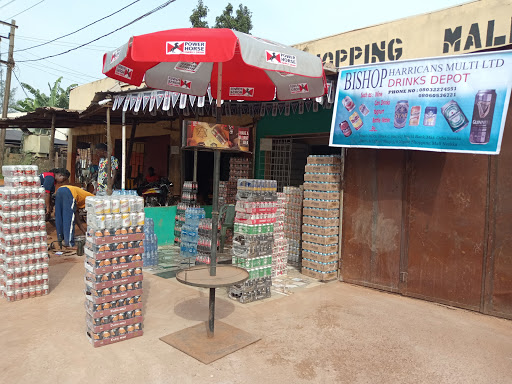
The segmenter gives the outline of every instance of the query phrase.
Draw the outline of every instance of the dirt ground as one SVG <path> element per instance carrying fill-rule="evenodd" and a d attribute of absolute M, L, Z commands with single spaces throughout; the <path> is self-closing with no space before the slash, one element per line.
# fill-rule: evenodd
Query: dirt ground
<path fill-rule="evenodd" d="M 149 274 L 144 274 L 144 336 L 96 349 L 89 344 L 85 335 L 85 317 L 83 287 L 83 258 L 53 256 L 50 268 L 51 293 L 47 296 L 11 303 L 0 301 L 2 319 L 0 331 L 0 376 L 3 383 L 171 383 L 491 383 L 510 383 L 512 379 L 512 322 L 474 313 L 337 282 L 313 286 L 276 299 L 243 305 L 227 299 L 217 300 L 217 319 L 261 337 L 260 341 L 208 365 L 203 364 L 159 340 L 163 336 L 206 320 L 208 304 L 207 291 L 182 285 L 174 279 L 165 279 Z"/>

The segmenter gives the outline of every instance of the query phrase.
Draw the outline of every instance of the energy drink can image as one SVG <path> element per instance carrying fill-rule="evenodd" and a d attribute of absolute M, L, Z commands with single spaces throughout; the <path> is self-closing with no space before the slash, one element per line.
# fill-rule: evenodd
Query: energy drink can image
<path fill-rule="evenodd" d="M 470 136 L 469 141 L 473 144 L 486 144 L 489 142 L 492 125 L 495 106 L 497 96 L 495 90 L 481 90 L 476 93 L 472 119 L 471 124 Z"/>
<path fill-rule="evenodd" d="M 351 112 L 355 107 L 355 105 L 351 98 L 349 96 L 345 96 L 342 101 L 343 106 L 347 109 L 348 112 Z"/>
<path fill-rule="evenodd" d="M 349 118 L 350 121 L 355 129 L 358 130 L 363 126 L 363 122 L 357 112 L 354 112 Z"/>
<path fill-rule="evenodd" d="M 395 128 L 404 128 L 406 124 L 407 120 L 409 105 L 407 100 L 399 100 L 395 106 L 394 125 Z"/>
<path fill-rule="evenodd" d="M 369 110 L 365 104 L 361 104 L 359 107 L 359 111 L 365 116 L 367 116 L 370 111 Z"/>
<path fill-rule="evenodd" d="M 419 124 L 420 117 L 421 113 L 421 106 L 412 106 L 411 108 L 411 112 L 409 122 L 409 126 L 418 126 Z"/>
<path fill-rule="evenodd" d="M 436 122 L 437 112 L 437 107 L 426 107 L 425 110 L 423 124 L 425 126 L 435 126 Z"/>
<path fill-rule="evenodd" d="M 352 133 L 352 131 L 350 127 L 348 122 L 346 121 L 344 121 L 339 124 L 339 126 L 341 131 L 345 137 L 349 137 Z"/>
<path fill-rule="evenodd" d="M 452 100 L 444 105 L 441 109 L 441 111 L 447 122 L 454 133 L 459 131 L 466 127 L 469 123 L 467 118 L 456 101 Z"/>

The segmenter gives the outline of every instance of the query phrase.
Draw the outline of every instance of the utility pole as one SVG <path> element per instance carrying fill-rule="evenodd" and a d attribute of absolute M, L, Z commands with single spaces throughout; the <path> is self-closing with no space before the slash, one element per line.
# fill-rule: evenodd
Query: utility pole
<path fill-rule="evenodd" d="M 14 42 L 15 30 L 17 27 L 15 24 L 15 20 L 11 20 L 11 23 L 0 21 L 0 24 L 6 25 L 10 26 L 8 59 L 7 62 L 0 60 L 0 64 L 7 64 L 7 69 L 3 99 L 3 103 L 2 118 L 6 118 L 7 116 L 9 102 L 11 82 L 12 70 L 14 66 L 13 54 L 14 48 Z M 6 129 L 0 129 L 0 170 L 3 165 L 5 147 Z"/>

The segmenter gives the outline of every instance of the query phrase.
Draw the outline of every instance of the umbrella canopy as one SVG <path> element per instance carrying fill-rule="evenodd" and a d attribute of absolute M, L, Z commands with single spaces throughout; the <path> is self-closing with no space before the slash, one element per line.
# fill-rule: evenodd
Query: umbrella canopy
<path fill-rule="evenodd" d="M 213 95 L 217 95 L 219 63 L 222 63 L 221 99 L 227 100 L 269 101 L 275 99 L 288 100 L 319 97 L 326 93 L 327 87 L 322 64 L 320 58 L 288 46 L 229 29 L 187 28 L 170 30 L 132 37 L 126 44 L 115 50 L 105 54 L 103 58 L 103 74 L 115 79 L 138 86 L 145 80 L 147 87 L 198 96 L 206 96 L 209 84 Z"/>

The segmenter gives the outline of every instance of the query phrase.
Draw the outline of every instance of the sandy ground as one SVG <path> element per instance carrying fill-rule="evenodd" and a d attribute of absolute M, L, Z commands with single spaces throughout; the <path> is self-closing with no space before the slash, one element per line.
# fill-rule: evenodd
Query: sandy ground
<path fill-rule="evenodd" d="M 160 337 L 207 320 L 207 291 L 181 285 L 173 279 L 165 279 L 149 274 L 144 275 L 145 336 L 94 349 L 85 338 L 85 317 L 83 287 L 83 259 L 78 257 L 52 257 L 50 270 L 51 292 L 49 296 L 12 303 L 0 301 L 1 324 L 0 333 L 0 383 L 10 383 L 281 383 L 512 383 L 512 322 L 505 320 L 337 282 L 313 286 L 276 299 L 244 305 L 225 299 L 217 300 L 217 318 L 261 337 L 260 341 L 207 366 L 160 341 Z"/>

